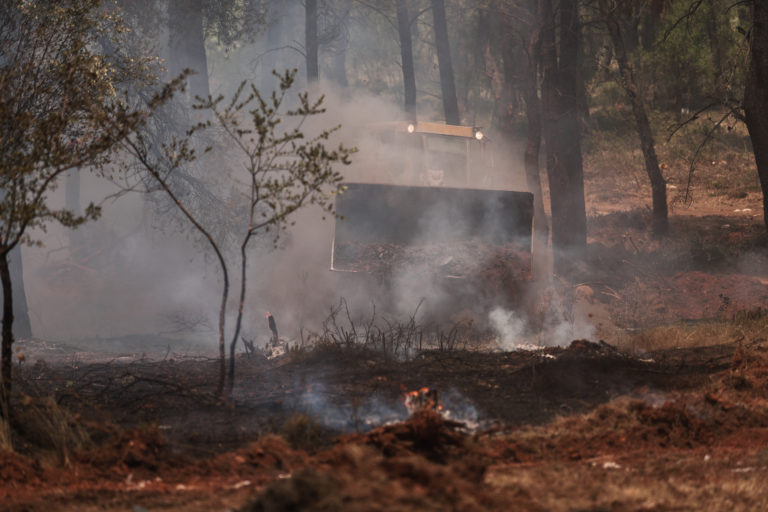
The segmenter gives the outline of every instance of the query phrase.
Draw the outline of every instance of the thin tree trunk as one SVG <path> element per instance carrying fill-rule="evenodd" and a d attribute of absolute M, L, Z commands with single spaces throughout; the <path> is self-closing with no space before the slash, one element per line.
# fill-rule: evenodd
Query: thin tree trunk
<path fill-rule="evenodd" d="M 750 42 L 750 48 L 751 56 L 744 97 L 744 105 L 746 117 L 746 123 L 750 134 L 763 196 L 764 223 L 768 231 L 768 118 L 765 114 L 768 110 L 768 4 L 757 0 L 752 1 L 752 26 Z"/>
<path fill-rule="evenodd" d="M 82 212 L 80 197 L 81 179 L 79 169 L 73 169 L 66 174 L 65 181 L 65 207 L 76 216 L 80 216 Z M 76 229 L 69 229 L 68 233 L 70 254 L 76 257 L 81 249 L 82 238 L 81 234 L 82 232 Z"/>
<path fill-rule="evenodd" d="M 210 94 L 209 81 L 203 22 L 203 5 L 201 0 L 169 0 L 169 39 L 171 56 L 170 69 L 172 75 L 177 77 L 186 67 L 196 72 L 188 78 L 190 98 L 198 97 L 207 98 Z"/>
<path fill-rule="evenodd" d="M 15 335 L 22 339 L 28 339 L 32 337 L 32 332 L 24 281 L 23 274 L 22 249 L 20 243 L 8 254 L 8 261 L 13 287 L 14 322 L 13 327 Z"/>
<path fill-rule="evenodd" d="M 646 171 L 650 181 L 652 190 L 652 231 L 654 235 L 659 236 L 666 234 L 669 227 L 666 188 L 666 182 L 660 170 L 653 136 L 643 100 L 639 93 L 632 68 L 629 62 L 623 40 L 623 36 L 616 12 L 612 11 L 606 0 L 600 0 L 600 6 L 614 47 L 620 74 L 620 83 L 631 103 L 641 147 L 644 157 Z"/>
<path fill-rule="evenodd" d="M 319 49 L 317 21 L 317 0 L 305 0 L 305 45 L 306 57 L 307 79 L 308 83 L 318 82 L 319 77 L 318 53 Z"/>
<path fill-rule="evenodd" d="M 218 340 L 220 357 L 219 364 L 219 380 L 217 388 L 217 395 L 222 396 L 226 378 L 226 349 L 225 340 L 226 308 L 229 290 L 229 277 L 226 262 L 214 238 L 184 205 L 168 185 L 164 178 L 152 165 L 147 159 L 146 154 L 134 143 L 127 141 L 129 147 L 134 155 L 176 205 L 183 214 L 206 239 L 215 253 L 220 265 L 223 276 L 223 287 L 220 307 Z"/>
<path fill-rule="evenodd" d="M 409 13 L 407 0 L 397 0 L 397 12 L 398 30 L 400 43 L 404 90 L 404 101 L 405 109 L 410 121 L 416 121 L 416 86 L 411 34 L 411 22 Z"/>
<path fill-rule="evenodd" d="M 444 0 L 431 0 L 434 28 L 435 43 L 437 51 L 439 69 L 443 103 L 446 122 L 447 124 L 456 125 L 460 125 L 460 118 L 455 85 L 455 81 L 450 50 Z"/>
<path fill-rule="evenodd" d="M 2 381 L 0 384 L 0 414 L 4 411 L 11 410 L 8 406 L 12 385 L 12 348 L 14 341 L 13 328 L 13 297 L 11 276 L 8 259 L 9 252 L 3 250 L 0 254 L 0 281 L 2 282 L 3 298 L 2 335 L 2 344 L 0 368 L 2 375 Z"/>
<path fill-rule="evenodd" d="M 236 321 L 235 330 L 230 345 L 230 361 L 228 389 L 231 392 L 234 386 L 235 374 L 235 351 L 237 342 L 241 328 L 244 309 L 246 290 L 246 285 L 247 255 L 246 251 L 248 243 L 252 235 L 252 231 L 249 229 L 248 233 L 245 237 L 241 246 L 241 278 L 240 293 L 238 307 L 238 313 Z"/>

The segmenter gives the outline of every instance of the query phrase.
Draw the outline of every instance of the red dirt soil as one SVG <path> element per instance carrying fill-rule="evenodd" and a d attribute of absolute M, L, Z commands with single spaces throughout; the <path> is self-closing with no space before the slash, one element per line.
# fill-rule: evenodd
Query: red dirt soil
<path fill-rule="evenodd" d="M 718 468 L 717 485 L 741 485 L 750 490 L 732 508 L 749 511 L 755 500 L 768 499 L 768 489 L 757 485 L 768 473 L 768 344 L 737 348 L 725 370 L 712 374 L 708 385 L 691 389 L 665 392 L 644 387 L 584 414 L 567 416 L 540 427 L 497 427 L 470 434 L 458 423 L 446 420 L 432 409 L 420 409 L 407 421 L 381 427 L 367 433 L 341 436 L 332 447 L 313 455 L 292 448 L 279 436 L 264 436 L 260 441 L 227 453 L 192 459 L 174 452 L 157 429 L 115 430 L 100 448 L 74 454 L 68 467 L 37 462 L 16 453 L 0 454 L 0 498 L 3 510 L 95 510 L 126 510 L 136 506 L 156 510 L 222 510 L 239 507 L 245 510 L 447 510 L 570 510 L 555 498 L 567 488 L 575 501 L 591 503 L 594 510 L 641 510 L 636 493 L 615 490 L 594 494 L 596 482 L 583 483 L 581 494 L 573 489 L 579 479 L 596 473 L 652 492 L 674 475 L 680 485 L 701 481 L 710 471 L 694 460 L 711 460 L 707 468 Z M 693 509 L 697 499 L 662 493 L 654 497 L 654 510 Z M 579 341 L 568 350 L 597 366 L 605 355 L 597 344 Z M 660 468 L 657 462 L 674 457 L 676 464 Z M 556 477 L 563 489 L 547 481 Z M 632 473 L 624 473 L 623 467 L 632 467 Z"/>

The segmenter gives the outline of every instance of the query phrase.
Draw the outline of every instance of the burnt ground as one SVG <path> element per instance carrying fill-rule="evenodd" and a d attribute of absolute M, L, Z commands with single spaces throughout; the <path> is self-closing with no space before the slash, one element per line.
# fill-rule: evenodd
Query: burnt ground
<path fill-rule="evenodd" d="M 626 204 L 624 191 L 588 188 L 588 199 L 598 211 L 590 219 L 588 256 L 557 293 L 580 304 L 598 327 L 592 340 L 576 340 L 564 346 L 506 352 L 481 349 L 459 335 L 445 338 L 437 349 L 401 353 L 326 339 L 312 349 L 296 349 L 272 360 L 257 354 L 238 356 L 236 385 L 230 399 L 216 399 L 218 360 L 189 352 L 177 353 L 161 339 L 131 338 L 132 350 L 70 346 L 31 340 L 15 345 L 25 361 L 17 361 L 12 440 L 16 452 L 0 452 L 0 510 L 188 510 L 442 510 L 618 511 L 762 510 L 768 502 L 768 289 L 768 243 L 757 215 L 760 197 L 753 193 L 702 197 L 696 207 L 674 214 L 669 237 L 659 240 L 648 235 L 649 211 L 641 207 L 626 211 L 602 211 L 594 196 L 598 190 L 604 205 Z M 427 387 L 438 392 L 441 412 L 427 399 L 420 410 L 406 408 L 405 394 Z"/>
<path fill-rule="evenodd" d="M 173 349 L 173 340 L 144 337 L 99 342 L 99 349 L 31 340 L 17 342 L 16 378 L 12 441 L 17 451 L 0 453 L 0 510 L 393 510 L 758 510 L 768 501 L 768 323 L 765 275 L 756 264 L 765 261 L 762 231 L 744 229 L 737 240 L 714 219 L 702 228 L 676 219 L 677 236 L 664 246 L 644 235 L 636 214 L 620 214 L 606 225 L 594 226 L 589 256 L 580 276 L 558 292 L 611 319 L 611 328 L 599 327 L 597 339 L 572 341 L 568 346 L 508 351 L 481 349 L 459 333 L 441 338 L 433 350 L 417 350 L 411 333 L 392 343 L 412 343 L 400 349 L 382 345 L 359 346 L 340 336 L 320 337 L 314 348 L 295 349 L 270 360 L 262 354 L 238 355 L 236 384 L 230 399 L 217 399 L 218 360 Z M 441 412 L 427 399 L 423 408 L 406 407 L 406 394 L 423 388 L 436 389 Z M 709 269 L 703 262 L 706 254 L 718 257 Z"/>
<path fill-rule="evenodd" d="M 440 400 L 458 421 L 468 422 L 474 429 L 502 425 L 517 426 L 543 424 L 565 414 L 587 412 L 599 404 L 642 388 L 663 392 L 693 388 L 705 384 L 712 374 L 728 368 L 737 345 L 646 352 L 641 358 L 623 354 L 611 346 L 578 339 L 567 348 L 551 348 L 533 351 L 496 352 L 449 349 L 423 352 L 411 360 L 397 361 L 367 349 L 330 346 L 269 360 L 261 356 L 239 357 L 237 382 L 231 399 L 224 404 L 215 398 L 219 362 L 200 358 L 169 357 L 161 361 L 142 359 L 127 362 L 56 364 L 37 363 L 20 371 L 21 390 L 31 397 L 56 389 L 57 401 L 93 423 L 108 418 L 120 426 L 131 427 L 154 423 L 160 425 L 167 440 L 203 450 L 212 444 L 235 446 L 276 430 L 295 413 L 305 414 L 326 427 L 329 434 L 365 430 L 409 416 L 403 401 L 404 393 L 426 387 L 438 391 Z"/>
<path fill-rule="evenodd" d="M 449 349 L 424 352 L 407 362 L 355 347 L 328 346 L 275 358 L 240 357 L 237 383 L 231 401 L 215 400 L 217 361 L 168 354 L 164 360 L 64 361 L 34 364 L 20 368 L 15 440 L 19 453 L 2 455 L 3 510 L 44 510 L 54 504 L 60 510 L 224 510 L 247 505 L 249 510 L 508 510 L 513 503 L 519 510 L 688 510 L 679 488 L 654 498 L 653 488 L 668 476 L 670 466 L 691 486 L 680 466 L 697 478 L 702 477 L 695 459 L 710 461 L 738 486 L 765 477 L 768 470 L 768 341 L 763 337 L 724 345 L 660 350 L 633 357 L 606 344 L 577 339 L 566 348 L 494 353 Z M 610 492 L 598 492 L 596 481 L 587 486 L 592 497 L 574 491 L 573 498 L 593 505 L 602 503 L 609 508 L 578 508 L 558 494 L 594 473 L 614 482 Z M 403 402 L 404 391 L 426 387 L 438 390 L 444 415 L 427 406 L 410 415 Z M 767 495 L 757 487 L 733 503 L 745 510 Z M 552 489 L 550 479 L 557 479 L 564 488 Z"/>

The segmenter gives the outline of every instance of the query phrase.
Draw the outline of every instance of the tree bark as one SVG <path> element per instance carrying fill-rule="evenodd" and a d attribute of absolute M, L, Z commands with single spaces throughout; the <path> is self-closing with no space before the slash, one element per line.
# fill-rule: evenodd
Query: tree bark
<path fill-rule="evenodd" d="M 346 66 L 346 61 L 347 49 L 345 45 L 344 47 L 340 48 L 333 53 L 331 75 L 334 82 L 341 87 L 347 87 L 348 85 Z"/>
<path fill-rule="evenodd" d="M 411 21 L 409 13 L 407 0 L 397 0 L 397 14 L 398 30 L 400 43 L 404 90 L 404 104 L 406 113 L 411 121 L 416 121 L 416 86 L 411 31 Z"/>
<path fill-rule="evenodd" d="M 238 307 L 238 311 L 235 328 L 230 346 L 230 361 L 228 391 L 231 392 L 234 386 L 235 374 L 235 351 L 238 338 L 241 330 L 247 284 L 247 247 L 253 233 L 250 228 L 241 245 L 241 274 L 240 291 Z M 251 215 L 251 226 L 253 221 L 253 215 Z"/>
<path fill-rule="evenodd" d="M 170 70 L 172 76 L 178 76 L 186 67 L 196 72 L 188 78 L 188 90 L 190 98 L 199 97 L 206 98 L 210 95 L 209 78 L 208 74 L 203 21 L 203 0 L 170 0 L 168 10 L 169 22 Z"/>
<path fill-rule="evenodd" d="M 765 114 L 768 110 L 768 4 L 757 0 L 752 0 L 752 25 L 750 43 L 750 65 L 745 89 L 744 104 L 746 122 L 752 143 L 759 178 L 763 195 L 763 209 L 765 226 L 768 231 L 768 118 Z"/>
<path fill-rule="evenodd" d="M 448 34 L 444 0 L 431 0 L 434 28 L 435 43 L 437 51 L 440 78 L 445 118 L 447 124 L 456 125 L 460 125 L 460 118 L 455 83 L 455 79 L 452 64 Z"/>
<path fill-rule="evenodd" d="M 224 389 L 226 377 L 226 347 L 225 338 L 226 312 L 229 290 L 229 276 L 227 264 L 215 239 L 185 206 L 168 184 L 165 177 L 148 161 L 146 153 L 137 145 L 128 140 L 131 151 L 145 169 L 155 180 L 183 214 L 208 241 L 218 260 L 222 271 L 223 283 L 219 314 L 218 339 L 220 357 L 219 362 L 219 379 L 217 389 L 217 396 L 222 396 Z"/>
<path fill-rule="evenodd" d="M 0 254 L 0 282 L 2 283 L 3 297 L 3 306 L 2 325 L 0 367 L 2 375 L 2 381 L 0 384 L 0 411 L 5 411 L 9 410 L 8 404 L 12 387 L 12 348 L 14 341 L 13 328 L 13 300 L 12 283 L 8 259 L 8 252 L 2 251 Z"/>
<path fill-rule="evenodd" d="M 81 180 L 79 169 L 73 169 L 66 174 L 65 181 L 65 207 L 76 216 L 80 216 L 82 212 L 80 197 Z M 78 256 L 82 248 L 82 232 L 76 229 L 68 229 L 69 248 L 70 254 L 74 257 Z"/>
<path fill-rule="evenodd" d="M 666 182 L 660 170 L 653 136 L 643 100 L 638 90 L 632 67 L 629 62 L 620 23 L 615 10 L 612 10 L 607 0 L 600 0 L 600 7 L 613 44 L 620 74 L 620 83 L 631 103 L 637 132 L 640 139 L 642 152 L 644 156 L 646 172 L 650 180 L 652 191 L 652 231 L 655 236 L 665 235 L 669 229 L 666 187 Z"/>
<path fill-rule="evenodd" d="M 319 48 L 317 22 L 317 0 L 305 0 L 305 47 L 306 55 L 307 83 L 317 82 L 319 78 L 318 54 Z"/>
<path fill-rule="evenodd" d="M 266 49 L 262 59 L 261 93 L 265 98 L 275 89 L 278 82 L 276 77 L 272 73 L 273 69 L 282 74 L 286 69 L 277 69 L 279 60 L 278 57 L 282 40 L 285 12 L 285 0 L 272 0 L 269 5 Z"/>
<path fill-rule="evenodd" d="M 718 31 L 718 6 L 714 0 L 707 0 L 708 16 L 705 16 L 706 29 L 710 45 L 710 53 L 714 70 L 713 77 L 713 85 L 715 98 L 721 101 L 725 101 L 724 94 L 725 85 L 723 79 L 723 56 L 722 47 Z"/>
<path fill-rule="evenodd" d="M 346 67 L 347 53 L 349 42 L 349 36 L 350 14 L 352 7 L 352 0 L 338 0 L 330 7 L 335 11 L 338 27 L 337 32 L 333 39 L 328 42 L 331 54 L 331 60 L 329 68 L 329 78 L 338 85 L 343 88 L 348 86 L 347 72 Z"/>
<path fill-rule="evenodd" d="M 542 127 L 547 150 L 547 171 L 549 180 L 552 217 L 552 243 L 554 255 L 555 271 L 561 274 L 569 274 L 573 262 L 580 258 L 586 245 L 586 214 L 581 146 L 580 115 L 576 81 L 578 77 L 574 52 L 578 51 L 578 33 L 575 29 L 578 19 L 577 0 L 563 0 L 560 4 L 560 59 L 556 42 L 555 15 L 551 0 L 540 0 L 539 7 L 542 24 L 542 38 L 541 57 L 543 78 L 542 89 Z"/>
<path fill-rule="evenodd" d="M 524 164 L 528 188 L 534 195 L 534 235 L 538 240 L 540 246 L 546 247 L 549 235 L 549 225 L 544 207 L 539 165 L 542 132 L 541 105 L 538 90 L 538 63 L 540 59 L 540 20 L 535 18 L 526 42 L 526 51 L 527 57 L 524 78 L 524 88 L 526 107 L 527 126 L 528 130 L 524 158 Z M 536 0 L 532 0 L 531 13 L 536 14 Z M 504 75 L 510 88 L 513 77 Z M 506 48 L 511 48 L 511 44 L 507 44 Z"/>
<path fill-rule="evenodd" d="M 8 255 L 8 262 L 11 276 L 13 295 L 13 307 L 14 319 L 13 328 L 15 335 L 22 339 L 28 339 L 32 337 L 32 332 L 24 281 L 23 274 L 22 249 L 21 245 L 17 245 Z"/>

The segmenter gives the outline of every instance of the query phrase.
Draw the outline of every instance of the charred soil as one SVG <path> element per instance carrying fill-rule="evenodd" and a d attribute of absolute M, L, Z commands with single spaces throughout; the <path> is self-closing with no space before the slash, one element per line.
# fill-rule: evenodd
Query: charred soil
<path fill-rule="evenodd" d="M 196 511 L 382 510 L 387 511 L 462 510 L 598 511 L 761 510 L 768 501 L 768 320 L 768 242 L 757 217 L 761 200 L 750 184 L 722 178 L 752 167 L 731 168 L 732 157 L 720 157 L 699 173 L 697 202 L 690 204 L 674 198 L 685 182 L 686 166 L 662 155 L 673 208 L 670 235 L 660 240 L 648 235 L 650 194 L 641 176 L 603 170 L 617 168 L 614 149 L 592 152 L 585 171 L 590 216 L 588 254 L 557 293 L 578 305 L 597 327 L 595 339 L 573 341 L 565 346 L 511 351 L 481 350 L 455 336 L 433 349 L 401 352 L 336 340 L 269 359 L 258 354 L 238 356 L 236 386 L 228 399 L 216 398 L 217 360 L 169 351 L 82 351 L 63 345 L 30 340 L 18 343 L 11 438 L 15 451 L 0 452 L 0 509 L 10 511 L 173 510 Z M 485 281 L 502 282 L 504 277 L 490 272 Z"/>

